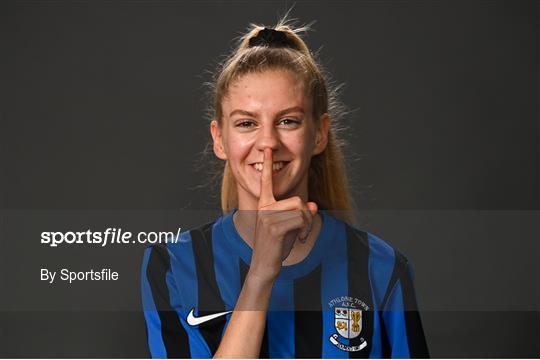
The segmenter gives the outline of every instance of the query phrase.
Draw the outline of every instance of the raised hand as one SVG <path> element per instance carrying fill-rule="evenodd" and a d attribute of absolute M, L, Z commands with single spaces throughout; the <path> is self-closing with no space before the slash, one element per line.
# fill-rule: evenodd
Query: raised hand
<path fill-rule="evenodd" d="M 272 151 L 269 147 L 264 150 L 263 166 L 261 177 L 255 236 L 250 272 L 258 278 L 269 281 L 273 281 L 278 276 L 283 262 L 289 255 L 295 241 L 305 242 L 310 232 L 314 217 L 317 211 L 317 205 L 312 202 L 305 203 L 297 196 L 278 201 L 274 198 L 273 191 L 272 167 L 273 161 Z"/>

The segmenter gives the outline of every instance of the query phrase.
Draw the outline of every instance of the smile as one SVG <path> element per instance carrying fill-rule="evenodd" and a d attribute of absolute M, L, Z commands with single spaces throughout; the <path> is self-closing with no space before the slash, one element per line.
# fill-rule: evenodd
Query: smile
<path fill-rule="evenodd" d="M 282 171 L 289 163 L 289 161 L 277 161 L 272 164 L 273 172 L 273 174 L 276 174 Z M 263 167 L 263 163 L 255 163 L 250 165 L 258 172 L 262 172 Z"/>

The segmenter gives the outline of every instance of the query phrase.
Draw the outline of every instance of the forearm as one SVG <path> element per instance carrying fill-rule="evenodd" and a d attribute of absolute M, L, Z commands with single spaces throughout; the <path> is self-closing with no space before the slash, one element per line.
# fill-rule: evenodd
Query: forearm
<path fill-rule="evenodd" d="M 260 354 L 260 350 L 266 322 L 266 316 L 273 285 L 273 281 L 262 281 L 252 276 L 248 273 L 234 310 L 232 314 L 220 344 L 213 358 L 258 358 Z"/>

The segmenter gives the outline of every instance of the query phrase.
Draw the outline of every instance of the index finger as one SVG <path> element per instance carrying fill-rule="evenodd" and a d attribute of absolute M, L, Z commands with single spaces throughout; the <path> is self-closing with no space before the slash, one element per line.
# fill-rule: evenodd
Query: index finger
<path fill-rule="evenodd" d="M 272 204 L 276 201 L 273 195 L 273 184 L 272 179 L 273 163 L 272 148 L 265 148 L 264 150 L 263 165 L 261 177 L 260 194 L 258 206 L 260 208 Z"/>

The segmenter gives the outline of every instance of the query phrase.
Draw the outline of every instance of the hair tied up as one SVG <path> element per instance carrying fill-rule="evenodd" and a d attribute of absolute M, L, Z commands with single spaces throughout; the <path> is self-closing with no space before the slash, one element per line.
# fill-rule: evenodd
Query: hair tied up
<path fill-rule="evenodd" d="M 219 126 L 224 126 L 223 102 L 227 97 L 231 85 L 247 74 L 260 73 L 271 70 L 286 71 L 294 75 L 311 104 L 310 115 L 315 126 L 319 125 L 323 115 L 328 114 L 331 120 L 327 143 L 323 152 L 311 158 L 308 173 L 308 188 L 309 200 L 318 203 L 319 209 L 327 210 L 336 217 L 350 224 L 354 222 L 354 202 L 350 195 L 342 148 L 343 142 L 336 132 L 343 130 L 339 124 L 341 117 L 346 114 L 346 109 L 337 96 L 339 87 L 328 83 L 324 70 L 299 34 L 310 30 L 310 24 L 298 27 L 285 15 L 275 26 L 267 26 L 252 23 L 244 34 L 239 37 L 237 46 L 219 65 L 210 84 L 212 102 L 207 113 L 210 121 L 217 121 Z M 225 161 L 221 170 L 221 206 L 224 214 L 238 207 L 238 184 L 229 162 Z"/>
<path fill-rule="evenodd" d="M 266 28 L 260 30 L 256 36 L 249 39 L 249 47 L 258 46 L 289 46 L 290 44 L 289 40 L 285 32 L 264 27 Z"/>

